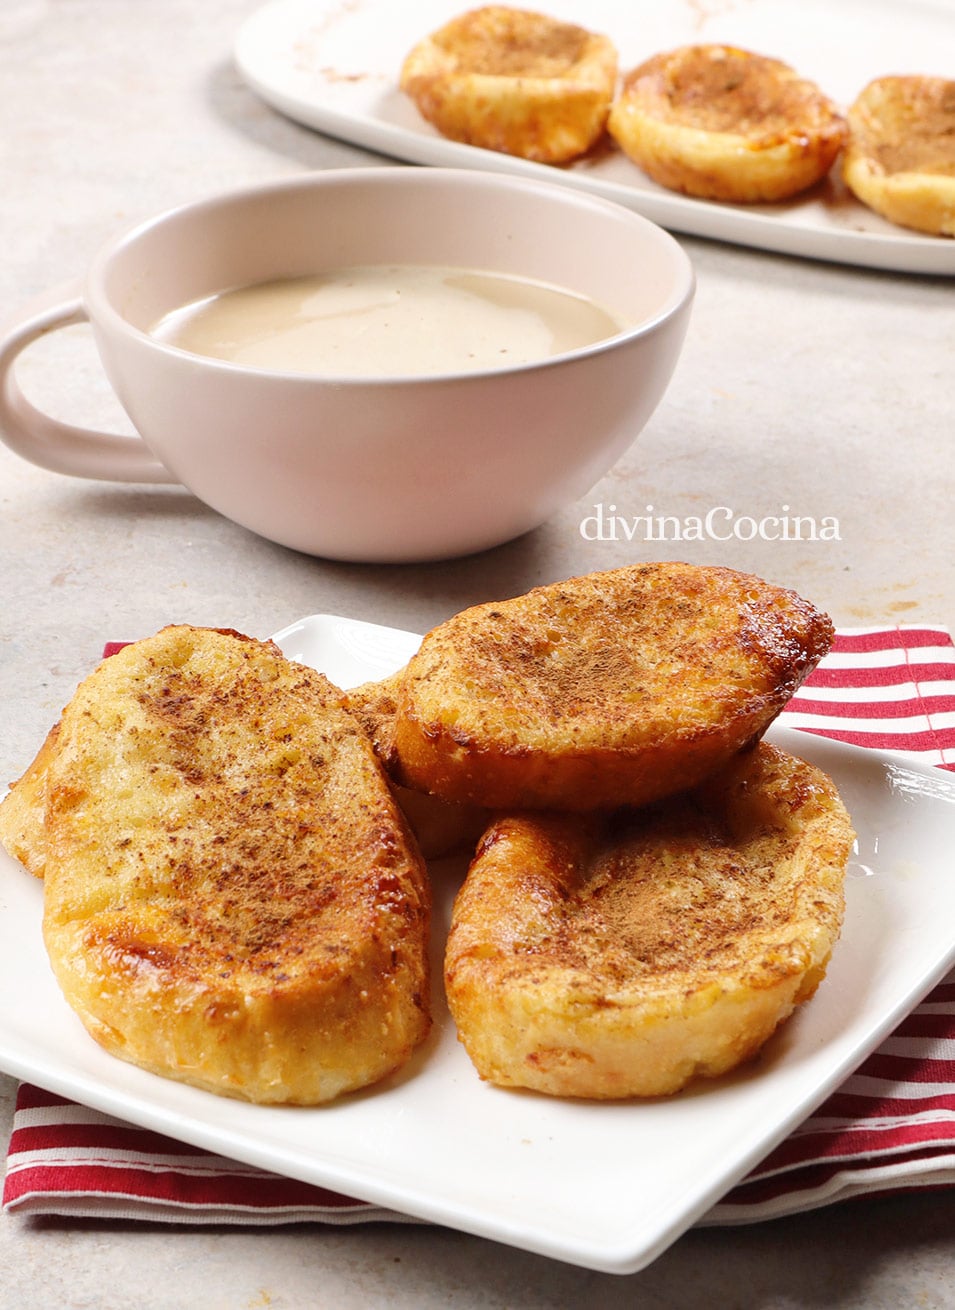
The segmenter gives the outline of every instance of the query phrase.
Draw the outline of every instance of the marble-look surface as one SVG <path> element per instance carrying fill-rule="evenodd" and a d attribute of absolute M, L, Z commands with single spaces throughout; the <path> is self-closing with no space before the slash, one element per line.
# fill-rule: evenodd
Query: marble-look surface
<path fill-rule="evenodd" d="M 679 557 L 749 569 L 802 591 L 844 626 L 919 621 L 955 625 L 955 586 L 948 551 L 954 482 L 951 440 L 955 319 L 952 281 L 840 268 L 687 239 L 699 289 L 687 345 L 667 398 L 632 451 L 592 494 L 534 534 L 488 554 L 446 564 L 381 568 L 326 563 L 287 552 L 224 521 L 179 490 L 113 486 L 69 479 L 33 468 L 0 446 L 0 555 L 5 583 L 0 618 L 0 779 L 16 777 L 106 640 L 148 635 L 170 619 L 230 626 L 264 637 L 298 616 L 323 610 L 420 630 L 460 607 L 574 573 L 644 558 Z M 610 1307 L 939 1307 L 955 1304 L 955 1192 L 868 1201 L 760 1226 L 690 1232 L 643 1273 L 621 1279 L 575 1269 L 449 1231 L 388 1226 L 347 1229 L 218 1230 L 0 1218 L 0 1310 L 16 1307 L 336 1307 L 568 1307 L 589 1300 Z M 295 125 L 261 103 L 239 81 L 229 59 L 233 34 L 257 0 L 4 0 L 0 6 L 0 306 L 10 314 L 36 294 L 80 274 L 100 243 L 134 218 L 222 188 L 300 170 L 366 163 L 370 156 Z M 723 505 L 755 519 L 784 512 L 838 520 L 839 541 L 585 541 L 578 526 L 598 503 L 625 515 L 692 515 Z M 88 331 L 74 327 L 35 345 L 21 363 L 21 375 L 30 395 L 61 416 L 116 429 L 126 423 L 103 381 Z M 14 1084 L 1 1077 L 5 1138 Z"/>

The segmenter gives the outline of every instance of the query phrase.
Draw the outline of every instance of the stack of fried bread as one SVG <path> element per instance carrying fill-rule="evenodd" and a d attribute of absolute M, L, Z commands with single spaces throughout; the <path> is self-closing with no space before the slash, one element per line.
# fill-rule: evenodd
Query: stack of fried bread
<path fill-rule="evenodd" d="M 848 816 L 826 775 L 761 740 L 767 728 L 831 644 L 831 621 L 793 592 L 725 568 L 666 563 L 633 566 L 540 587 L 514 599 L 471 607 L 433 629 L 399 674 L 345 693 L 267 644 L 227 631 L 173 625 L 105 660 L 81 685 L 26 773 L 0 805 L 0 842 L 44 882 L 43 937 L 60 987 L 92 1035 L 114 1054 L 155 1072 L 253 1101 L 314 1104 L 377 1081 L 404 1064 L 429 1031 L 429 885 L 422 856 L 466 842 L 474 854 L 455 903 L 445 957 L 446 995 L 461 1041 L 483 1079 L 558 1095 L 609 1098 L 665 1094 L 747 1060 L 820 982 L 842 923 L 844 870 L 852 839 Z"/>
<path fill-rule="evenodd" d="M 342 695 L 322 675 L 285 659 L 277 647 L 230 632 L 176 625 L 107 658 L 80 686 L 28 771 L 0 806 L 0 842 L 44 882 L 43 936 L 61 990 L 90 1033 L 110 1052 L 149 1070 L 224 1094 L 259 1102 L 316 1104 L 379 1080 L 405 1063 L 431 1026 L 428 966 L 430 889 L 423 863 L 366 735 L 342 704 Z"/>
<path fill-rule="evenodd" d="M 750 1057 L 820 982 L 842 922 L 844 871 L 852 840 L 850 823 L 832 782 L 816 768 L 761 741 L 764 732 L 831 643 L 829 619 L 792 592 L 731 570 L 670 563 L 635 566 L 540 587 L 516 599 L 467 609 L 429 633 L 407 667 L 394 678 L 354 689 L 348 701 L 366 723 L 389 773 L 400 784 L 471 816 L 475 805 L 489 810 L 488 822 L 455 903 L 445 958 L 445 988 L 461 1041 L 483 1079 L 569 1097 L 609 1098 L 669 1094 L 696 1077 L 720 1074 Z"/>

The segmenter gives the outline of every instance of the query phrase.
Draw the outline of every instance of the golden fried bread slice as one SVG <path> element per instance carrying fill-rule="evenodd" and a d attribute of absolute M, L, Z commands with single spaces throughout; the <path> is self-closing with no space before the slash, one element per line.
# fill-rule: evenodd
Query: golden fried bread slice
<path fill-rule="evenodd" d="M 515 599 L 468 608 L 430 632 L 403 672 L 392 733 L 391 772 L 401 784 L 451 800 L 495 808 L 548 808 L 580 810 L 644 803 L 695 784 L 765 730 L 830 645 L 833 630 L 829 618 L 793 592 L 733 570 L 672 562 L 636 565 L 539 587 Z"/>
<path fill-rule="evenodd" d="M 404 61 L 400 78 L 401 89 L 413 100 L 422 115 L 446 137 L 478 147 L 548 163 L 566 162 L 586 152 L 603 135 L 616 84 L 617 52 L 608 38 L 532 11 L 494 5 L 473 9 L 454 19 L 415 46 Z"/>
<path fill-rule="evenodd" d="M 939 236 L 955 236 L 955 80 L 913 75 L 880 77 L 869 83 L 848 110 L 849 138 L 843 162 L 844 181 L 859 200 L 894 223 Z"/>
<path fill-rule="evenodd" d="M 528 813 L 499 817 L 489 828 L 456 899 L 446 951 L 446 992 L 461 1040 L 481 1077 L 502 1086 L 528 1088 L 554 1095 L 603 1099 L 671 1094 L 698 1078 L 718 1076 L 754 1056 L 771 1034 L 819 985 L 842 925 L 844 873 L 853 838 L 849 818 L 831 782 L 821 771 L 763 742 L 735 760 L 697 792 L 607 818 Z"/>
<path fill-rule="evenodd" d="M 314 1104 L 377 1081 L 403 1064 L 429 1030 L 428 935 L 430 896 L 423 864 L 365 734 L 343 706 L 341 694 L 322 675 L 284 658 L 277 647 L 229 632 L 177 625 L 106 659 L 78 689 L 62 717 L 58 746 L 48 766 L 43 932 L 50 960 L 64 994 L 92 1035 L 110 1052 L 149 1070 L 220 1093 L 259 1102 Z"/>
<path fill-rule="evenodd" d="M 627 74 L 610 116 L 607 129 L 625 153 L 657 183 L 692 196 L 739 203 L 780 201 L 807 189 L 827 174 L 844 143 L 847 125 L 833 103 L 810 81 L 779 60 L 724 44 L 688 45 L 656 55 Z"/>
<path fill-rule="evenodd" d="M 393 792 L 425 858 L 434 859 L 472 848 L 489 821 L 487 811 L 477 806 L 452 802 L 393 783 Z M 403 675 L 402 671 L 389 678 L 365 683 L 345 693 L 345 704 L 361 723 L 386 769 L 393 765 L 393 734 L 399 688 Z"/>
<path fill-rule="evenodd" d="M 10 785 L 10 789 L 0 804 L 0 845 L 33 875 L 42 878 L 44 872 L 46 843 L 45 822 L 46 783 L 49 764 L 55 752 L 60 730 L 57 723 L 48 733 L 46 739 L 32 762 L 22 776 Z"/>

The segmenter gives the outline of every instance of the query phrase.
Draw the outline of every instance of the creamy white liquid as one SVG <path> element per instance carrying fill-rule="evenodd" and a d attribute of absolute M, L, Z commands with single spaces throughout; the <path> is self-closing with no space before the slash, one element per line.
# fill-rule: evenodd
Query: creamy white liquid
<path fill-rule="evenodd" d="M 483 370 L 537 361 L 591 344 L 620 332 L 623 324 L 590 300 L 556 287 L 523 279 L 456 268 L 396 265 L 352 267 L 321 275 L 268 282 L 242 287 L 184 306 L 163 317 L 153 329 L 153 336 L 191 352 L 263 369 L 331 376 L 410 376 Z"/>

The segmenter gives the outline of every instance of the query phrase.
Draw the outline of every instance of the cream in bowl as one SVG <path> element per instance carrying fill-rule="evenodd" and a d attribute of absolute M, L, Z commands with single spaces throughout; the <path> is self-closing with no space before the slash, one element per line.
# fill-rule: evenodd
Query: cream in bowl
<path fill-rule="evenodd" d="M 168 313 L 150 330 L 159 339 L 182 349 L 249 367 L 346 377 L 418 376 L 487 370 L 532 363 L 589 346 L 616 334 L 627 325 L 587 298 L 545 283 L 470 269 L 424 265 L 377 265 L 340 269 L 328 273 L 270 281 L 224 291 Z"/>
<path fill-rule="evenodd" d="M 682 345 L 694 290 L 690 262 L 672 236 L 627 209 L 557 184 L 469 170 L 384 167 L 321 172 L 251 187 L 171 210 L 118 236 L 95 257 L 82 288 L 14 321 L 0 343 L 0 436 L 24 457 L 59 473 L 124 481 L 179 481 L 212 508 L 262 536 L 301 551 L 334 559 L 383 562 L 444 558 L 484 549 L 525 533 L 592 488 L 636 438 L 664 394 Z M 88 318 L 106 371 L 140 438 L 92 432 L 42 413 L 24 397 L 15 380 L 15 359 L 37 335 Z"/>

